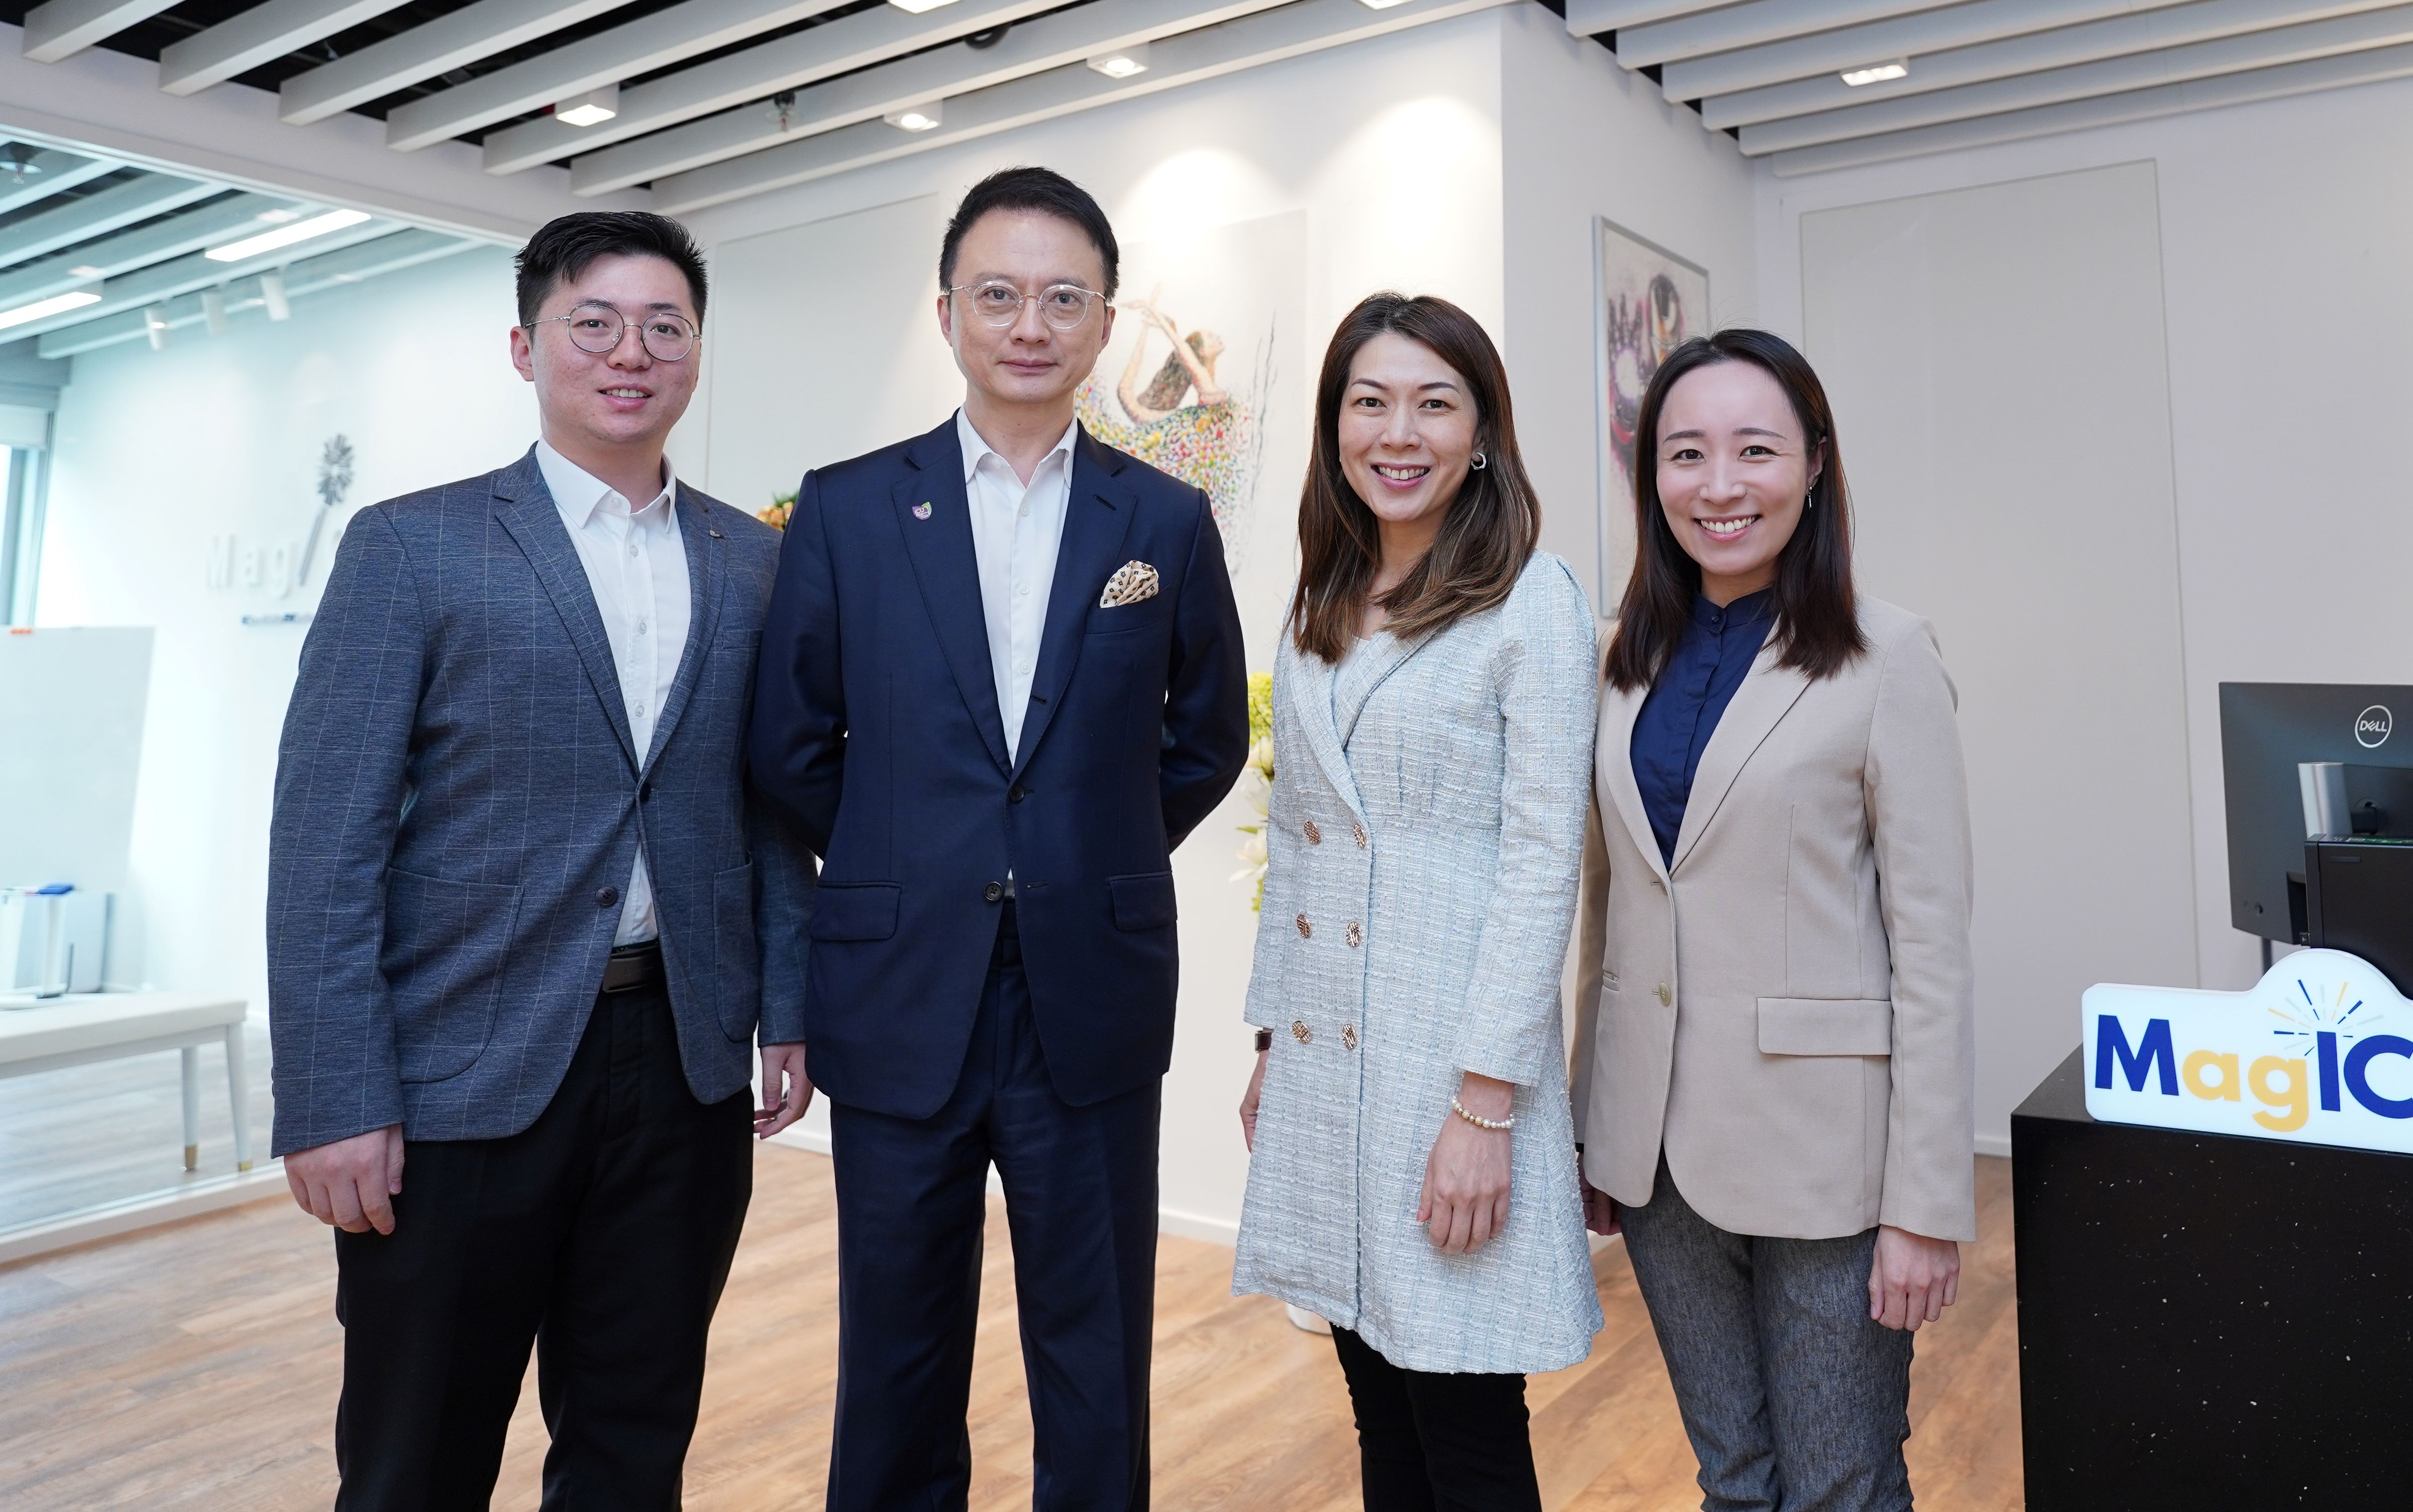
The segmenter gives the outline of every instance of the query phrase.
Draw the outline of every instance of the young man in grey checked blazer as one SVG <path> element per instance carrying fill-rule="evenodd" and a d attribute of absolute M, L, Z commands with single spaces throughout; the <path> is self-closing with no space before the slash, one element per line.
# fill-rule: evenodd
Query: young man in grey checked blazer
<path fill-rule="evenodd" d="M 778 538 L 756 520 L 675 482 L 662 443 L 694 392 L 705 273 L 683 228 L 658 215 L 594 213 L 555 219 L 523 249 L 511 357 L 538 397 L 543 439 L 508 468 L 364 509 L 348 527 L 302 658 L 276 773 L 268 920 L 276 1150 L 300 1205 L 335 1228 L 346 1368 L 335 1433 L 342 1509 L 486 1508 L 532 1342 L 552 1446 L 543 1470 L 545 1509 L 675 1509 L 699 1398 L 707 1333 L 750 1194 L 749 1128 L 766 1137 L 803 1113 L 803 942 L 812 863 L 749 797 L 743 745 Z M 762 1041 L 763 1106 L 749 1116 L 749 1050 Z"/>

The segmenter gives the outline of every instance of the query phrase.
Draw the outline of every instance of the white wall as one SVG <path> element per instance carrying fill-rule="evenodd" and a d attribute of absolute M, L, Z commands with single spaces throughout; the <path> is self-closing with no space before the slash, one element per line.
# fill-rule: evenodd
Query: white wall
<path fill-rule="evenodd" d="M 1520 444 L 1544 505 L 1544 544 L 1574 565 L 1602 619 L 1612 615 L 1623 581 L 1600 582 L 1601 531 L 1607 531 L 1611 565 L 1631 563 L 1633 526 L 1630 501 L 1603 497 L 1593 291 L 1594 220 L 1604 216 L 1709 270 L 1712 324 L 1750 323 L 1757 295 L 1752 170 L 1726 135 L 1707 130 L 1691 109 L 1670 104 L 1649 79 L 1621 67 L 1605 47 L 1570 35 L 1560 19 L 1536 5 L 1500 10 L 1506 320 L 1502 342 L 1517 404 Z"/>
<path fill-rule="evenodd" d="M 1770 326 L 1799 334 L 1803 310 L 1802 216 L 1821 210 L 2131 162 L 2151 162 L 2157 183 L 2176 557 L 2184 758 L 2145 744 L 2121 755 L 2152 781 L 2188 795 L 2195 935 L 2194 985 L 2235 988 L 2258 974 L 2256 941 L 2229 927 L 2215 687 L 2224 680 L 2413 682 L 2413 599 L 2394 586 L 2395 565 L 2413 558 L 2413 510 L 2406 509 L 2394 443 L 2413 408 L 2413 280 L 2406 276 L 2413 216 L 2413 82 L 2399 82 L 1798 179 L 1761 178 L 1757 224 L 1761 309 Z M 2051 452 L 2059 438 L 2029 428 L 2016 402 L 2006 404 L 1991 447 Z M 2073 597 L 2063 611 L 2101 628 L 2100 656 L 2127 655 L 2110 627 L 2117 609 Z M 2039 952 L 2063 948 L 2067 935 L 2050 916 L 2009 922 Z M 1915 320 L 1919 301 L 1911 290 L 1866 315 L 1878 324 Z M 2059 865 L 2122 869 L 2130 860 L 2113 850 L 2056 857 Z M 2065 1047 L 2077 1044 L 2075 1001 L 2034 1005 L 2033 1013 L 2065 1015 Z M 2090 361 L 2089 333 L 2072 321 L 2065 344 L 2072 367 Z M 1964 556 L 1953 571 L 2002 572 L 2006 563 Z M 2043 224 L 2036 234 L 2085 239 L 2090 228 Z M 2030 661 L 2036 686 L 2047 687 L 2059 671 L 2037 657 Z M 2026 312 L 2045 323 L 2066 314 L 2050 300 Z M 2036 596 L 2051 600 L 2065 583 L 2037 582 Z M 2066 544 L 2073 556 L 2100 543 L 2083 535 Z M 2140 921 L 2165 898 L 2139 899 Z M 1989 354 L 1970 349 L 1961 361 L 1980 366 Z M 1981 872 L 1978 909 L 1991 903 Z M 1964 466 L 1989 467 L 1984 451 Z"/>
<path fill-rule="evenodd" d="M 741 239 L 935 195 L 942 215 L 978 177 L 1014 163 L 1042 163 L 1068 173 L 1098 197 L 1127 244 L 1174 244 L 1207 229 L 1304 210 L 1307 218 L 1306 326 L 1298 361 L 1313 364 L 1338 319 L 1364 294 L 1384 287 L 1441 294 L 1464 305 L 1499 337 L 1506 312 L 1502 228 L 1501 22 L 1514 10 L 1483 13 L 1309 56 L 697 214 L 689 222 L 703 241 L 742 255 Z M 1166 1084 L 1162 1196 L 1170 1228 L 1228 1239 L 1236 1226 L 1247 1165 L 1234 1113 L 1250 1067 L 1249 1035 L 1238 1018 L 1255 928 L 1245 888 L 1230 881 L 1246 810 L 1236 797 L 1210 816 L 1175 857 L 1182 926 L 1183 972 L 1174 1067 Z M 800 408 L 812 401 L 796 363 L 836 363 L 846 372 L 883 372 L 868 352 L 802 350 L 740 373 L 726 351 L 716 353 L 711 393 L 727 394 L 733 385 L 793 393 Z M 716 396 L 706 448 L 691 414 L 676 452 L 685 474 L 715 488 L 729 452 Z M 813 457 L 803 434 L 785 471 L 751 454 L 727 483 L 750 509 L 770 481 L 787 488 Z M 1275 607 L 1295 568 L 1276 552 L 1251 551 L 1238 586 L 1243 602 Z M 1269 607 L 1247 616 L 1250 665 L 1269 669 L 1280 611 Z M 1256 498 L 1261 512 L 1290 514 L 1296 484 L 1266 478 Z M 936 291 L 936 236 L 923 270 L 923 310 Z M 867 451 L 902 436 L 866 433 L 850 450 Z M 792 276 L 808 286 L 823 270 L 798 266 Z M 1297 382 L 1288 391 L 1308 405 L 1312 383 Z M 917 339 L 940 345 L 933 319 Z M 734 309 L 716 309 L 715 322 L 741 318 Z M 918 371 L 926 352 L 897 360 Z"/>
<path fill-rule="evenodd" d="M 276 749 L 303 632 L 301 626 L 244 627 L 241 615 L 310 612 L 350 508 L 508 464 L 535 438 L 534 400 L 507 360 L 513 288 L 508 254 L 477 250 L 297 304 L 287 323 L 240 322 L 220 338 L 181 332 L 165 352 L 126 344 L 77 357 L 58 416 L 39 602 L 40 625 L 148 625 L 158 629 L 137 798 L 123 945 L 138 963 L 126 978 L 174 989 L 241 991 L 263 1010 L 267 828 Z M 340 432 L 358 457 L 348 507 L 327 521 L 306 582 L 279 597 L 271 585 L 208 586 L 211 538 L 233 536 L 237 550 L 293 551 L 309 530 L 322 442 Z"/>

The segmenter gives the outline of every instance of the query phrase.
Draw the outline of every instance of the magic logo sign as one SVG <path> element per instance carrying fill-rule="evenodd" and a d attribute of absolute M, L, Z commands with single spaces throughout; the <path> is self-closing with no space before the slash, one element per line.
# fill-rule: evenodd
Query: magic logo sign
<path fill-rule="evenodd" d="M 2413 1007 L 2374 966 L 2344 952 L 2317 949 L 2295 953 L 2275 963 L 2256 986 L 2241 994 L 2105 984 L 2091 987 L 2082 999 L 2087 1110 L 2096 1119 L 2413 1154 Z"/>

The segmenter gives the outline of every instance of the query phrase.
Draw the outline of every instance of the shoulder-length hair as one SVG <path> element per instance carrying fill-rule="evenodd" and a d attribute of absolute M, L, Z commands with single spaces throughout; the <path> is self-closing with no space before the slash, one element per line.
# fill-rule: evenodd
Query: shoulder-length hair
<path fill-rule="evenodd" d="M 1858 621 L 1852 569 L 1849 499 L 1829 404 L 1817 376 L 1799 351 L 1782 337 L 1761 330 L 1735 328 L 1684 341 L 1661 363 L 1647 386 L 1637 415 L 1634 465 L 1636 553 L 1604 668 L 1606 680 L 1622 691 L 1649 688 L 1664 671 L 1688 624 L 1701 579 L 1699 566 L 1682 548 L 1665 514 L 1656 484 L 1656 450 L 1660 418 L 1673 385 L 1693 371 L 1730 362 L 1750 363 L 1770 375 L 1786 394 L 1813 462 L 1823 462 L 1798 526 L 1776 559 L 1770 639 L 1781 650 L 1778 665 L 1801 672 L 1813 680 L 1834 674 L 1869 647 Z"/>
<path fill-rule="evenodd" d="M 1339 451 L 1338 424 L 1355 357 L 1367 343 L 1385 332 L 1399 334 L 1430 349 L 1465 380 L 1476 414 L 1476 445 L 1488 465 L 1468 472 L 1430 549 L 1417 565 L 1378 600 L 1394 635 L 1412 638 L 1506 601 L 1535 548 L 1540 527 L 1539 504 L 1517 446 L 1506 374 L 1493 344 L 1479 323 L 1457 305 L 1439 298 L 1384 292 L 1368 297 L 1341 321 L 1328 347 L 1318 379 L 1314 436 L 1299 511 L 1300 576 L 1289 613 L 1289 629 L 1299 650 L 1335 663 L 1345 656 L 1367 607 L 1381 557 L 1378 520 L 1345 478 Z"/>

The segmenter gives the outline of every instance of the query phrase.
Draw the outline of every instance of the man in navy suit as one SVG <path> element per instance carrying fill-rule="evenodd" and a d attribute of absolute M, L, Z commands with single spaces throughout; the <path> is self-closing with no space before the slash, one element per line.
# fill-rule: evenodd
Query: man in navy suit
<path fill-rule="evenodd" d="M 990 1164 L 1005 1190 L 1035 1437 L 1035 1508 L 1145 1507 L 1161 1079 L 1171 1059 L 1177 962 L 1171 850 L 1230 790 L 1248 750 L 1244 648 L 1216 524 L 1205 495 L 1088 437 L 1074 421 L 1075 398 L 1112 331 L 1118 250 L 1104 214 L 1078 185 L 1045 169 L 1013 169 L 973 186 L 947 228 L 937 318 L 968 383 L 962 410 L 929 434 L 805 476 L 791 520 L 764 633 L 749 749 L 757 779 L 824 863 L 809 928 L 804 1019 L 808 1079 L 831 1098 L 841 1275 L 839 1386 L 827 1505 L 835 1512 L 965 1506 L 970 1472 L 967 1412 Z"/>

